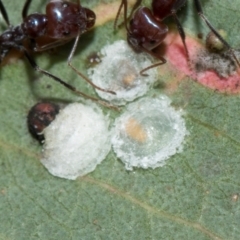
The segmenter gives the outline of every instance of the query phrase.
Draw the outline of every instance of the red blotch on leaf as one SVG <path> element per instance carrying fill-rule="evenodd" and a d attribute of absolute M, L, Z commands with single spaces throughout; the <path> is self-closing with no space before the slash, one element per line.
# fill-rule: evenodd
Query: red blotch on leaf
<path fill-rule="evenodd" d="M 181 39 L 177 33 L 170 33 L 166 39 L 165 43 L 166 45 L 165 56 L 170 64 L 172 65 L 174 69 L 182 73 L 187 76 L 188 76 L 197 81 L 203 85 L 211 89 L 216 90 L 221 92 L 236 93 L 240 92 L 240 73 L 235 72 L 231 75 L 227 77 L 223 77 L 219 76 L 217 72 L 213 70 L 197 71 L 194 66 L 194 62 L 197 58 L 199 53 L 205 51 L 204 46 L 195 39 L 188 36 L 186 39 L 186 44 L 188 48 L 190 59 L 190 63 L 188 63 L 186 55 Z M 179 75 L 182 76 L 182 74 Z"/>

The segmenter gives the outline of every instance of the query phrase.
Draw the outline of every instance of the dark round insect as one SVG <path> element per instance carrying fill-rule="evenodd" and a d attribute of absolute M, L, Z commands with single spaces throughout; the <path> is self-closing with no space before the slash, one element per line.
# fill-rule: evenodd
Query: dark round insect
<path fill-rule="evenodd" d="M 152 0 L 152 10 L 146 7 L 139 7 L 142 1 L 143 0 L 137 0 L 130 15 L 130 21 L 128 26 L 127 24 L 127 0 L 122 0 L 115 20 L 114 26 L 116 29 L 117 22 L 121 9 L 124 8 L 124 21 L 125 27 L 127 31 L 127 40 L 134 50 L 138 52 L 143 51 L 162 61 L 143 69 L 140 73 L 142 74 L 149 69 L 166 63 L 166 60 L 161 56 L 160 56 L 151 51 L 161 44 L 165 38 L 168 32 L 168 27 L 163 22 L 167 17 L 172 16 L 175 22 L 184 46 L 187 58 L 189 61 L 189 55 L 187 47 L 185 40 L 186 36 L 182 26 L 177 16 L 177 12 L 180 8 L 186 4 L 187 0 Z M 201 5 L 200 0 L 194 0 L 195 5 L 197 13 L 206 24 L 211 31 L 231 54 L 238 66 L 240 68 L 240 63 L 238 59 L 235 54 L 233 49 L 212 25 L 206 17 L 203 12 Z"/>
<path fill-rule="evenodd" d="M 42 144 L 43 144 L 45 139 L 43 134 L 43 130 L 54 120 L 56 116 L 59 112 L 60 108 L 57 104 L 46 102 L 41 102 L 43 103 L 38 103 L 31 108 L 28 114 L 27 118 L 27 122 L 29 131 L 35 139 L 36 139 Z"/>
<path fill-rule="evenodd" d="M 206 48 L 211 52 L 220 52 L 224 50 L 225 46 L 219 39 L 219 38 L 215 37 L 217 36 L 212 33 L 214 32 L 209 32 L 207 36 L 206 37 Z M 226 38 L 226 34 L 225 31 L 221 30 L 219 30 L 219 32 L 224 39 Z"/>
<path fill-rule="evenodd" d="M 6 10 L 1 0 L 0 1 L 0 12 L 9 28 L 0 35 L 0 64 L 11 49 L 16 49 L 24 53 L 24 55 L 33 69 L 49 77 L 74 92 L 84 97 L 108 106 L 108 103 L 90 96 L 80 91 L 60 78 L 44 70 L 39 67 L 30 53 L 29 49 L 37 52 L 51 49 L 62 45 L 75 38 L 75 41 L 67 61 L 68 66 L 72 69 L 85 80 L 94 87 L 102 91 L 114 94 L 114 92 L 98 87 L 89 79 L 75 68 L 72 64 L 72 59 L 78 44 L 79 39 L 82 34 L 89 30 L 94 26 L 96 17 L 95 13 L 90 9 L 82 7 L 79 0 L 75 3 L 60 0 L 50 1 L 46 6 L 46 14 L 36 13 L 28 15 L 28 11 L 32 0 L 26 0 L 22 12 L 23 22 L 20 24 L 14 27 L 10 24 Z M 43 43 L 42 39 L 47 40 L 47 43 Z"/>

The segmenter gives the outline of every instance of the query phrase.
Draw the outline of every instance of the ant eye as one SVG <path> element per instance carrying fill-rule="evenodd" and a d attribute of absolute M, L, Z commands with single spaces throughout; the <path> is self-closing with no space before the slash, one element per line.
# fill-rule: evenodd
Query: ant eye
<path fill-rule="evenodd" d="M 134 22 L 132 18 L 129 23 L 131 25 L 133 25 L 133 21 Z"/>
<path fill-rule="evenodd" d="M 66 8 L 70 5 L 66 2 L 63 2 L 62 6 L 64 7 L 62 8 Z"/>
<path fill-rule="evenodd" d="M 152 45 L 156 43 L 156 41 L 154 40 L 150 40 L 150 44 Z"/>
<path fill-rule="evenodd" d="M 70 31 L 67 31 L 63 32 L 63 35 L 66 36 L 70 35 Z"/>

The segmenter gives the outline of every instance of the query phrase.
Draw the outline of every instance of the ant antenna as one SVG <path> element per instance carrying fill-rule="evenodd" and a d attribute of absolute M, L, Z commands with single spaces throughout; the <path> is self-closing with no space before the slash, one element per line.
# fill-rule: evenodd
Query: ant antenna
<path fill-rule="evenodd" d="M 80 33 L 76 36 L 74 44 L 71 51 L 67 61 L 68 62 L 68 66 L 80 76 L 87 82 L 92 86 L 97 89 L 101 91 L 113 94 L 117 94 L 114 91 L 108 90 L 101 88 L 93 83 L 93 82 L 84 75 L 79 71 L 72 65 L 72 59 L 77 47 L 80 36 Z"/>
<path fill-rule="evenodd" d="M 5 21 L 8 27 L 10 27 L 10 23 L 8 17 L 8 15 L 4 6 L 3 5 L 1 0 L 0 1 L 0 11 L 2 14 L 3 18 Z"/>
<path fill-rule="evenodd" d="M 114 30 L 116 30 L 117 26 L 117 22 L 119 18 L 119 17 L 123 4 L 126 4 L 127 7 L 127 0 L 123 0 L 125 1 L 122 1 L 118 10 L 114 23 Z M 128 18 L 126 15 L 126 17 L 127 21 L 132 18 L 132 16 L 134 12 L 140 5 L 142 1 L 143 0 L 137 0 L 131 10 L 131 12 Z M 127 16 L 127 9 L 126 7 L 126 10 L 124 10 L 126 13 Z M 118 25 L 118 27 L 122 25 L 122 23 Z M 127 28 L 125 23 L 124 23 L 126 28 Z M 124 17 L 125 19 L 125 16 Z"/>
<path fill-rule="evenodd" d="M 26 0 L 22 11 L 22 16 L 23 20 L 27 17 L 28 13 L 29 5 L 30 7 L 31 0 Z"/>
<path fill-rule="evenodd" d="M 124 3 L 124 1 L 122 1 L 118 10 L 114 23 L 114 30 L 118 29 L 117 28 L 117 22 L 119 18 L 122 7 Z M 126 28 L 126 23 L 125 26 Z"/>
<path fill-rule="evenodd" d="M 154 64 L 151 65 L 147 67 L 140 71 L 140 74 L 143 76 L 147 76 L 149 75 L 143 72 L 146 72 L 148 70 L 161 65 L 165 64 L 167 62 L 165 58 L 156 54 L 153 52 L 141 46 L 140 47 L 142 51 L 147 53 L 155 58 L 159 59 L 163 62 L 161 62 Z"/>

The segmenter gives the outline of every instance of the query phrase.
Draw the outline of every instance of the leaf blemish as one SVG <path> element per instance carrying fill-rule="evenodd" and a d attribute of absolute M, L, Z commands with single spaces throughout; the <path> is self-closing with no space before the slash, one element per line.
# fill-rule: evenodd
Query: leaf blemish
<path fill-rule="evenodd" d="M 188 47 L 191 63 L 190 65 L 187 61 L 184 53 L 184 49 L 182 45 L 181 40 L 177 33 L 170 33 L 165 42 L 167 47 L 166 48 L 166 57 L 169 63 L 176 70 L 182 73 L 186 76 L 189 76 L 203 85 L 211 89 L 216 90 L 221 92 L 236 93 L 240 93 L 240 77 L 238 72 L 236 68 L 236 64 L 232 58 L 230 53 L 213 53 L 207 52 L 206 47 L 201 44 L 200 42 L 195 39 L 188 36 L 186 39 L 186 43 Z M 235 54 L 240 57 L 240 50 L 234 50 Z M 183 78 L 181 74 L 178 75 Z"/>

